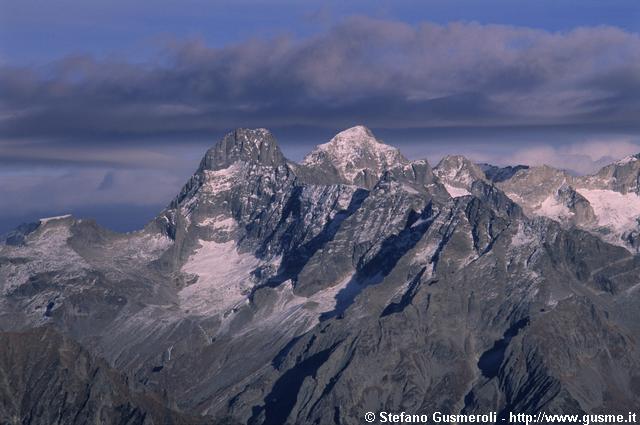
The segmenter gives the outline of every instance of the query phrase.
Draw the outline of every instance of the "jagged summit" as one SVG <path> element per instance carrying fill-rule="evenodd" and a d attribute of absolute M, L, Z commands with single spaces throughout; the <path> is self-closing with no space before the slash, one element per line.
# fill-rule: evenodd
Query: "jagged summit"
<path fill-rule="evenodd" d="M 281 165 L 286 161 L 274 137 L 270 131 L 264 128 L 252 129 L 239 128 L 234 131 L 229 133 L 219 142 L 212 148 L 207 151 L 200 165 L 200 170 L 217 170 L 226 168 L 237 161 L 242 161 L 263 164 L 261 165 L 276 166 Z"/>
<path fill-rule="evenodd" d="M 485 178 L 484 174 L 480 167 L 479 167 L 467 158 L 461 155 L 449 155 L 444 157 L 443 157 L 434 170 L 436 170 L 439 177 L 444 177 L 456 182 L 459 185 L 469 185 L 476 180 L 480 180 Z"/>
<path fill-rule="evenodd" d="M 346 183 L 368 187 L 372 187 L 383 172 L 394 167 L 407 164 L 409 161 L 402 155 L 398 149 L 388 145 L 377 139 L 369 129 L 361 124 L 343 131 L 334 136 L 329 142 L 319 145 L 301 161 L 303 165 L 313 168 L 332 168 Z"/>
<path fill-rule="evenodd" d="M 464 196 L 468 194 L 474 181 L 485 180 L 485 174 L 477 165 L 462 155 L 450 155 L 444 157 L 434 169 L 434 173 L 444 185 L 448 192 L 454 197 Z"/>

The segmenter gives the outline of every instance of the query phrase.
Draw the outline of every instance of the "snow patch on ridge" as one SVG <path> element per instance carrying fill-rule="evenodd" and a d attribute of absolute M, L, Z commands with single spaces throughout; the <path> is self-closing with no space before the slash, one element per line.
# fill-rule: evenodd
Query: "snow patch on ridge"
<path fill-rule="evenodd" d="M 199 222 L 198 225 L 204 227 L 210 227 L 216 231 L 224 231 L 229 232 L 235 230 L 238 226 L 236 220 L 230 217 L 225 218 L 221 218 L 221 216 L 207 218 Z"/>
<path fill-rule="evenodd" d="M 514 202 L 525 208 L 527 208 L 529 212 L 535 216 L 550 218 L 550 219 L 561 222 L 571 218 L 574 214 L 568 207 L 559 200 L 555 193 L 555 192 L 546 197 L 542 202 L 530 202 L 526 200 L 518 194 L 513 192 L 505 192 L 506 195 Z"/>
<path fill-rule="evenodd" d="M 522 222 L 520 222 L 517 231 L 513 236 L 511 240 L 511 245 L 514 247 L 518 247 L 522 246 L 527 245 L 535 241 L 534 235 L 527 231 L 527 230 Z"/>
<path fill-rule="evenodd" d="M 550 195 L 534 210 L 534 214 L 547 217 L 558 221 L 562 221 L 562 219 L 570 218 L 573 214 L 569 209 L 569 208 L 560 202 L 558 200 L 554 195 Z"/>
<path fill-rule="evenodd" d="M 355 274 L 349 274 L 332 286 L 317 292 L 309 297 L 304 297 L 297 295 L 293 292 L 293 286 L 290 279 L 278 287 L 274 289 L 278 296 L 277 300 L 271 310 L 262 319 L 257 321 L 260 326 L 272 327 L 282 323 L 294 324 L 298 324 L 302 332 L 308 331 L 319 322 L 320 316 L 324 313 L 329 312 L 335 309 L 337 303 L 336 298 L 339 292 L 347 286 L 352 280 Z"/>
<path fill-rule="evenodd" d="M 451 197 L 455 198 L 464 196 L 471 195 L 471 194 L 467 189 L 455 187 L 445 183 L 444 186 L 447 191 L 450 195 Z"/>
<path fill-rule="evenodd" d="M 122 264 L 128 261 L 138 261 L 144 263 L 148 263 L 159 258 L 173 243 L 173 240 L 164 235 L 156 234 L 139 233 L 132 235 L 128 238 L 122 238 L 113 242 L 109 249 L 110 256 L 114 259 L 118 259 L 118 263 Z"/>
<path fill-rule="evenodd" d="M 39 219 L 39 220 L 42 225 L 46 224 L 51 221 L 64 219 L 72 217 L 71 216 L 71 214 L 68 214 L 64 215 L 49 217 Z"/>
<path fill-rule="evenodd" d="M 202 188 L 208 193 L 216 193 L 231 190 L 237 181 L 237 175 L 242 169 L 243 164 L 241 161 L 237 161 L 226 168 L 214 171 L 208 170 L 204 171 L 205 179 L 205 183 Z"/>

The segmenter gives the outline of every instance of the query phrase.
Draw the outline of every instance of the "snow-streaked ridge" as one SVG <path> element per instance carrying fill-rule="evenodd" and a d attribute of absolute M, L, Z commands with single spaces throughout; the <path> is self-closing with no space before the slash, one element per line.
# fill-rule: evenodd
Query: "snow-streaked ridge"
<path fill-rule="evenodd" d="M 398 149 L 383 143 L 376 139 L 369 129 L 363 126 L 355 126 L 339 133 L 328 142 L 317 146 L 314 150 L 303 159 L 302 164 L 309 166 L 321 165 L 327 161 L 331 163 L 346 180 L 353 181 L 359 173 L 368 168 L 375 173 L 379 173 L 387 169 L 403 164 L 407 162 Z"/>
<path fill-rule="evenodd" d="M 484 174 L 480 168 L 463 156 L 457 155 L 451 155 L 443 158 L 434 169 L 434 174 L 438 177 L 452 197 L 457 197 L 469 195 L 472 184 L 476 181 L 484 179 Z"/>

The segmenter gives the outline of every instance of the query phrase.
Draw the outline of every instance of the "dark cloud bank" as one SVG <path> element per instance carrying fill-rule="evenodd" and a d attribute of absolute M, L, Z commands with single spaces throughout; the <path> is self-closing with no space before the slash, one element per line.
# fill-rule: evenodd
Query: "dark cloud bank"
<path fill-rule="evenodd" d="M 585 134 L 616 134 L 636 138 L 640 130 L 640 41 L 638 34 L 611 27 L 588 27 L 560 33 L 517 27 L 468 23 L 406 25 L 398 22 L 358 17 L 349 19 L 325 33 L 302 39 L 283 37 L 266 40 L 255 39 L 215 49 L 199 41 L 175 41 L 161 51 L 154 62 L 139 63 L 81 55 L 66 57 L 47 65 L 27 67 L 0 65 L 0 164 L 7 166 L 42 164 L 92 165 L 86 196 L 68 200 L 69 204 L 112 202 L 132 183 L 127 176 L 141 184 L 153 184 L 132 171 L 114 173 L 113 168 L 149 167 L 164 170 L 171 166 L 171 155 L 148 151 L 148 146 L 175 146 L 183 142 L 218 138 L 226 129 L 243 126 L 290 129 L 290 135 L 325 135 L 357 123 L 419 139 L 421 134 L 445 134 L 449 131 L 490 135 L 520 129 L 564 129 Z M 143 195 L 122 196 L 122 202 L 135 202 L 139 205 L 157 205 L 183 177 L 183 169 L 161 190 L 147 189 Z M 12 189 L 0 188 L 0 193 L 19 203 L 16 213 L 44 207 L 32 199 L 17 198 L 22 180 L 11 176 Z M 28 183 L 23 190 L 53 190 L 54 182 Z M 633 149 L 626 138 L 620 142 Z M 313 142 L 324 142 L 319 136 Z"/>
<path fill-rule="evenodd" d="M 418 26 L 366 18 L 351 18 L 327 33 L 303 40 L 283 37 L 269 40 L 252 40 L 222 48 L 210 48 L 198 41 L 176 42 L 166 48 L 158 62 L 140 64 L 81 56 L 67 57 L 42 68 L 15 68 L 5 65 L 0 72 L 2 99 L 2 137 L 10 139 L 53 139 L 64 140 L 158 138 L 207 134 L 239 125 L 343 127 L 363 120 L 373 127 L 503 126 L 515 125 L 565 125 L 637 129 L 640 98 L 640 41 L 638 35 L 610 27 L 581 28 L 565 33 L 504 26 L 457 23 L 443 26 L 426 23 Z"/>

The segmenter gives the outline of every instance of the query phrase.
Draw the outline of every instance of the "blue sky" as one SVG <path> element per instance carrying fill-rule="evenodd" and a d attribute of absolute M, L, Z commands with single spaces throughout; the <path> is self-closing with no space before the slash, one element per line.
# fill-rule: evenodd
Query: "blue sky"
<path fill-rule="evenodd" d="M 640 7 L 639 1 L 456 0 L 420 1 L 248 1 L 220 2 L 199 0 L 111 1 L 60 1 L 0 0 L 0 200 L 0 233 L 24 221 L 46 215 L 70 212 L 83 216 L 94 216 L 103 224 L 122 231 L 139 227 L 170 200 L 197 164 L 205 149 L 234 127 L 270 127 L 289 157 L 296 160 L 343 128 L 362 123 L 412 158 L 426 157 L 433 163 L 447 153 L 463 153 L 475 160 L 504 164 L 511 163 L 550 164 L 588 173 L 606 161 L 640 151 Z"/>
<path fill-rule="evenodd" d="M 284 34 L 306 36 L 325 30 L 347 16 L 362 15 L 414 24 L 424 21 L 443 23 L 455 21 L 473 21 L 485 24 L 500 24 L 538 28 L 554 31 L 565 31 L 581 26 L 609 25 L 636 32 L 640 30 L 640 8 L 636 0 L 480 0 L 306 1 L 275 0 L 271 1 L 241 0 L 224 2 L 201 0 L 105 1 L 59 0 L 55 1 L 17 0 L 0 0 L 0 56 L 6 61 L 40 63 L 63 55 L 84 52 L 100 55 L 115 55 L 135 58 L 148 55 L 150 50 L 167 38 L 202 37 L 210 46 L 220 46 L 254 37 L 267 37 Z"/>

